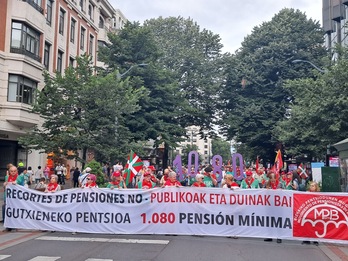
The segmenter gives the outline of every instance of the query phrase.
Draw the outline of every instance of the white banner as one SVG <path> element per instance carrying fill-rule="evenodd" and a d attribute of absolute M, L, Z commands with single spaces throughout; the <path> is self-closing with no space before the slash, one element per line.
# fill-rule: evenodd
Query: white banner
<path fill-rule="evenodd" d="M 343 211 L 340 217 L 329 215 L 334 213 L 328 210 L 316 209 L 312 199 L 324 193 L 302 193 L 284 190 L 234 190 L 218 188 L 157 188 L 149 190 L 127 189 L 100 189 L 96 188 L 70 189 L 52 193 L 44 193 L 16 185 L 9 185 L 6 190 L 5 227 L 15 228 L 74 232 L 124 234 L 164 234 L 230 236 L 291 239 L 297 239 L 301 240 L 311 238 L 327 241 L 337 240 L 348 243 L 348 220 L 345 208 L 348 208 L 348 193 L 330 194 L 332 199 L 337 197 L 337 202 L 342 201 L 341 205 L 336 204 L 335 208 L 339 207 Z M 307 221 L 311 218 L 326 220 L 332 218 L 331 223 L 336 218 L 340 234 L 323 235 L 322 228 L 318 228 L 317 223 L 309 225 Z M 312 201 L 314 217 L 310 215 L 310 210 L 304 213 L 303 199 Z M 314 233 L 295 236 L 293 231 L 302 231 L 300 226 L 305 226 Z M 315 229 L 321 229 L 320 233 L 315 234 Z M 294 203 L 298 206 L 294 210 Z"/>

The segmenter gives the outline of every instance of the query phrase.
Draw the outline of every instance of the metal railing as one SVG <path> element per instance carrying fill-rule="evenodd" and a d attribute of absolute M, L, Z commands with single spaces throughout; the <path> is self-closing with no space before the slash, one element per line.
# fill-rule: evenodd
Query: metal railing
<path fill-rule="evenodd" d="M 23 2 L 27 2 L 29 4 L 42 14 L 44 14 L 44 9 L 40 6 L 33 0 L 22 0 Z"/>
<path fill-rule="evenodd" d="M 17 48 L 11 47 L 10 50 L 11 54 L 12 53 L 22 54 L 28 56 L 33 59 L 39 62 L 41 62 L 41 58 L 40 56 L 30 52 L 23 48 Z"/>

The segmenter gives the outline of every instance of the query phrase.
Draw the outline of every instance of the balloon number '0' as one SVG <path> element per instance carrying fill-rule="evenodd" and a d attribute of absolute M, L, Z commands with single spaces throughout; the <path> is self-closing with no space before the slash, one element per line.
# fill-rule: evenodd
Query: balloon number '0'
<path fill-rule="evenodd" d="M 191 151 L 188 155 L 188 163 L 187 170 L 188 168 L 187 174 L 191 177 L 195 177 L 199 170 L 199 155 L 197 151 Z M 222 178 L 222 158 L 220 155 L 217 155 L 213 156 L 212 161 L 213 172 L 216 176 L 217 177 L 217 181 L 220 182 Z M 242 174 L 243 174 L 244 167 L 243 163 L 243 159 L 242 155 L 238 153 L 234 153 L 232 157 L 232 161 L 233 171 L 234 173 L 237 173 L 238 166 L 239 164 L 239 169 Z M 173 167 L 177 174 L 178 174 L 180 182 L 181 181 L 185 179 L 184 175 L 182 165 L 181 155 L 177 155 L 173 161 Z M 192 166 L 192 156 L 194 156 L 194 165 Z M 194 170 L 195 171 L 191 171 L 191 170 L 193 166 Z M 237 159 L 239 160 L 238 165 L 237 164 Z M 235 174 L 234 176 L 238 179 Z M 239 176 L 243 177 L 243 175 Z"/>

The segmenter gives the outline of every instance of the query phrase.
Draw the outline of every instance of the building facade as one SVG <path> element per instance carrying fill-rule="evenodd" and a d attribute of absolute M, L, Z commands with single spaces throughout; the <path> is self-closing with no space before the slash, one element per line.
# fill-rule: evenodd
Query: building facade
<path fill-rule="evenodd" d="M 120 10 L 113 8 L 107 0 L 0 0 L 0 144 L 0 179 L 4 177 L 7 163 L 11 163 L 15 165 L 21 160 L 26 165 L 35 168 L 40 165 L 44 166 L 49 162 L 46 154 L 35 151 L 28 151 L 22 148 L 18 142 L 18 138 L 25 134 L 30 128 L 40 123 L 41 119 L 39 115 L 30 113 L 31 108 L 36 98 L 37 90 L 41 90 L 44 86 L 43 71 L 47 71 L 54 77 L 56 73 L 63 73 L 67 67 L 76 65 L 76 57 L 87 53 L 92 56 L 93 65 L 103 66 L 97 59 L 98 46 L 109 44 L 107 32 L 121 30 L 127 20 Z"/>
<path fill-rule="evenodd" d="M 326 45 L 331 51 L 337 44 L 342 45 L 347 45 L 348 43 L 347 32 L 348 34 L 348 29 L 346 25 L 348 14 L 348 0 L 323 0 L 322 12 L 323 24 L 323 28 L 325 32 L 326 36 Z M 335 56 L 334 52 L 331 53 Z"/>
<path fill-rule="evenodd" d="M 199 127 L 195 126 L 191 126 L 187 128 L 186 129 L 186 134 L 188 138 L 184 141 L 180 143 L 178 148 L 176 148 L 173 154 L 176 155 L 176 154 L 183 155 L 182 150 L 188 145 L 192 147 L 195 146 L 197 147 L 197 151 L 200 155 L 202 160 L 204 160 L 200 163 L 206 164 L 210 164 L 211 159 L 213 155 L 212 154 L 212 139 L 208 137 L 206 139 L 202 139 L 200 136 L 199 131 Z"/>

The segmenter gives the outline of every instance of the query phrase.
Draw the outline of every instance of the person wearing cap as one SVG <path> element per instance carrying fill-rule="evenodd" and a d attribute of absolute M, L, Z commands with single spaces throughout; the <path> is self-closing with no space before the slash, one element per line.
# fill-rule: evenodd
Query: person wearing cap
<path fill-rule="evenodd" d="M 87 181 L 88 180 L 86 180 L 92 169 L 89 167 L 87 167 L 83 172 L 79 178 L 79 187 L 81 187 L 85 186 L 85 185 Z"/>
<path fill-rule="evenodd" d="M 284 180 L 283 184 L 285 189 L 290 190 L 297 190 L 298 188 L 298 181 L 297 179 L 293 177 L 293 173 L 290 170 L 290 172 L 286 173 L 286 178 Z"/>
<path fill-rule="evenodd" d="M 243 189 L 255 189 L 259 188 L 259 183 L 258 179 L 255 179 L 251 170 L 247 170 L 246 172 L 246 176 L 242 181 L 240 187 Z"/>
<path fill-rule="evenodd" d="M 196 174 L 195 178 L 196 180 L 192 185 L 192 187 L 206 187 L 205 183 L 203 182 L 204 176 L 203 174 Z"/>
<path fill-rule="evenodd" d="M 156 171 L 155 167 L 152 164 L 151 167 L 150 165 L 144 173 L 143 172 L 143 177 L 146 177 L 144 176 L 145 174 L 145 173 L 149 172 L 151 176 L 149 177 L 151 177 L 151 181 L 156 184 L 160 183 L 159 182 L 158 178 L 157 178 L 155 173 Z"/>
<path fill-rule="evenodd" d="M 98 185 L 96 183 L 96 175 L 92 174 L 89 174 L 86 179 L 86 184 L 81 188 L 91 188 L 95 187 L 98 188 Z"/>
<path fill-rule="evenodd" d="M 162 187 L 182 187 L 182 185 L 176 178 L 177 174 L 173 171 L 170 171 L 168 175 L 168 179 L 167 180 Z"/>
<path fill-rule="evenodd" d="M 151 177 L 152 175 L 150 171 L 146 171 L 143 175 L 143 177 L 144 177 L 142 181 L 140 181 L 136 184 L 136 188 L 141 189 L 147 189 L 154 188 L 156 185 L 156 183 L 151 180 Z"/>
<path fill-rule="evenodd" d="M 113 189 L 116 188 L 127 188 L 123 178 L 120 171 L 116 171 L 112 174 L 111 179 L 112 180 L 108 183 L 107 188 Z"/>
<path fill-rule="evenodd" d="M 213 173 L 213 171 L 211 167 L 209 166 L 204 169 L 204 176 L 203 181 L 207 188 L 208 187 L 216 187 L 218 182 L 217 181 L 216 177 Z"/>

